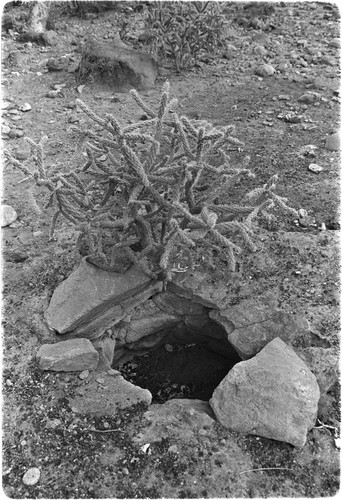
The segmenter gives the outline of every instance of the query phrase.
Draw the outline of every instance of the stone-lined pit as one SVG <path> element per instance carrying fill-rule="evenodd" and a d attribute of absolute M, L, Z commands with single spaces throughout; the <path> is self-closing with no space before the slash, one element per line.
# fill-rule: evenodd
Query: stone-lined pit
<path fill-rule="evenodd" d="M 137 355 L 127 361 L 114 362 L 113 367 L 119 370 L 126 380 L 142 388 L 149 390 L 153 397 L 153 403 L 163 403 L 174 398 L 200 399 L 208 402 L 215 389 L 235 364 L 241 360 L 233 347 L 227 349 L 227 342 L 222 342 L 225 346 L 224 355 L 211 349 L 205 341 L 201 340 L 197 343 L 172 343 L 172 331 L 167 336 L 170 342 L 162 345 L 144 354 Z M 194 332 L 188 332 L 190 337 L 194 339 Z M 223 327 L 222 329 L 222 338 L 226 337 Z M 218 325 L 214 324 L 217 332 Z M 200 334 L 199 339 L 204 339 Z"/>

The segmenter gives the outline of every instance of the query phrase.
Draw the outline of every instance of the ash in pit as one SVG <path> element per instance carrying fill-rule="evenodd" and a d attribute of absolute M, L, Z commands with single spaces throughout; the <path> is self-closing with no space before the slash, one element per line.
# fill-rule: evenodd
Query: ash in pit
<path fill-rule="evenodd" d="M 149 390 L 153 397 L 153 403 L 163 403 L 170 399 L 179 398 L 209 400 L 213 392 L 232 367 L 241 359 L 233 349 L 228 354 L 222 355 L 210 349 L 204 344 L 165 344 L 144 355 L 137 356 L 121 365 L 117 366 L 124 378 L 134 384 Z"/>

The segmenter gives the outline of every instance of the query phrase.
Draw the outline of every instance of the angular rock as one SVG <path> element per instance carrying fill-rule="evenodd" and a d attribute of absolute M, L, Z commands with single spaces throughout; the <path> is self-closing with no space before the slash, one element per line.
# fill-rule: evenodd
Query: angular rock
<path fill-rule="evenodd" d="M 18 217 L 17 213 L 14 208 L 8 205 L 1 205 L 1 212 L 0 217 L 1 223 L 1 227 L 5 227 L 9 225 L 14 222 L 17 218 Z"/>
<path fill-rule="evenodd" d="M 187 299 L 179 296 L 172 292 L 166 291 L 154 296 L 152 301 L 161 309 L 167 310 L 170 314 L 171 313 L 183 316 L 186 315 L 203 315 L 207 313 L 207 309 L 203 305 L 192 300 Z"/>
<path fill-rule="evenodd" d="M 102 371 L 110 369 L 112 365 L 114 358 L 114 354 L 116 341 L 110 334 L 106 332 L 102 337 L 93 341 L 93 345 L 99 354 L 99 361 L 97 366 L 97 370 Z"/>
<path fill-rule="evenodd" d="M 235 365 L 215 390 L 209 402 L 218 420 L 224 427 L 240 433 L 257 435 L 289 443 L 295 446 L 305 446 L 307 432 L 315 425 L 320 394 L 319 388 L 315 377 L 304 362 L 299 358 L 291 347 L 287 345 L 280 339 L 276 338 L 251 360 L 241 362 Z"/>
<path fill-rule="evenodd" d="M 42 345 L 38 351 L 36 356 L 39 363 L 39 368 L 43 370 L 62 371 L 66 372 L 73 371 L 82 371 L 86 369 L 93 370 L 98 366 L 99 354 L 88 339 L 73 339 L 53 344 L 48 344 Z"/>
<path fill-rule="evenodd" d="M 132 88 L 143 89 L 153 87 L 158 73 L 157 63 L 150 55 L 125 47 L 116 43 L 106 43 L 93 40 L 90 40 L 86 46 L 79 67 L 79 74 L 81 78 L 91 74 L 93 78 L 102 82 L 119 91 L 124 91 Z"/>
<path fill-rule="evenodd" d="M 209 435 L 216 418 L 208 402 L 200 400 L 178 399 L 172 399 L 163 404 L 153 404 L 145 414 L 143 421 L 146 424 L 139 433 L 133 440 L 135 443 L 140 444 L 159 442 L 164 438 L 168 438 L 172 441 L 175 440 L 189 441 L 194 440 L 200 431 L 200 435 Z"/>
<path fill-rule="evenodd" d="M 203 273 L 199 271 L 195 271 L 191 274 L 187 275 L 185 280 L 180 284 L 172 281 L 168 286 L 168 291 L 172 292 L 179 296 L 201 304 L 206 307 L 213 308 L 224 307 L 225 304 L 229 295 L 229 291 L 224 283 L 211 280 L 207 273 Z"/>
<path fill-rule="evenodd" d="M 340 134 L 338 133 L 334 133 L 328 137 L 325 144 L 325 148 L 328 150 L 333 151 L 338 151 L 340 148 Z"/>
<path fill-rule="evenodd" d="M 94 339 L 102 335 L 104 331 L 122 319 L 128 311 L 147 299 L 162 288 L 162 283 L 154 282 L 134 265 L 124 274 L 116 273 L 100 269 L 90 264 L 84 258 L 79 267 L 63 282 L 58 286 L 53 295 L 45 315 L 48 326 L 61 334 L 72 332 L 72 336 L 84 336 Z"/>
<path fill-rule="evenodd" d="M 181 321 L 181 318 L 177 315 L 160 310 L 153 301 L 147 301 L 143 304 L 135 309 L 132 314 L 127 315 L 124 320 L 119 324 L 115 330 L 115 336 L 125 343 L 133 343 L 144 337 L 149 336 L 161 330 L 173 327 L 174 326 Z"/>
<path fill-rule="evenodd" d="M 223 326 L 226 330 L 228 334 L 228 340 L 234 347 L 242 359 L 249 359 L 255 355 L 273 339 L 278 337 L 288 343 L 302 337 L 305 332 L 309 332 L 310 326 L 306 318 L 299 314 L 293 315 L 276 308 L 267 296 L 262 298 L 247 299 L 228 309 L 217 311 L 213 310 L 208 314 L 212 319 Z"/>
<path fill-rule="evenodd" d="M 77 395 L 69 400 L 69 404 L 72 410 L 77 413 L 95 416 L 115 415 L 118 409 L 127 408 L 140 402 L 150 406 L 152 399 L 152 395 L 147 389 L 143 389 L 125 380 L 118 371 L 110 370 L 110 373 L 101 372 L 101 384 L 94 379 L 99 379 L 99 374 L 93 374 L 82 384 L 76 390 Z"/>

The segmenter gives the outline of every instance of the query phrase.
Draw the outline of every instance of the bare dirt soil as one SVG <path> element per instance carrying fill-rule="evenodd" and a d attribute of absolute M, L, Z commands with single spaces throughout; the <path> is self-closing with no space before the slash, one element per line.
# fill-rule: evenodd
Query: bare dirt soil
<path fill-rule="evenodd" d="M 41 322 L 42 315 L 56 286 L 68 276 L 77 263 L 73 248 L 75 237 L 73 228 L 67 221 L 59 224 L 53 241 L 49 241 L 48 231 L 53 210 L 43 208 L 48 194 L 23 180 L 23 174 L 11 166 L 4 167 L 2 203 L 13 206 L 18 214 L 17 222 L 2 229 L 3 320 L 3 492 L 11 498 L 82 498 L 331 497 L 339 491 L 339 450 L 335 447 L 334 432 L 328 428 L 312 429 L 303 449 L 256 436 L 239 435 L 216 425 L 209 436 L 198 435 L 192 442 L 164 440 L 151 445 L 147 454 L 132 441 L 142 426 L 143 407 L 136 407 L 102 418 L 74 415 L 68 403 L 80 381 L 77 373 L 51 373 L 38 370 L 35 355 L 41 344 L 51 342 L 52 334 Z M 154 88 L 140 93 L 149 104 L 157 105 L 162 84 L 169 79 L 172 93 L 180 100 L 182 112 L 191 118 L 206 119 L 217 125 L 236 124 L 236 136 L 245 143 L 244 149 L 232 148 L 231 156 L 233 164 L 249 154 L 257 185 L 266 182 L 272 174 L 279 174 L 278 193 L 287 197 L 291 206 L 308 211 L 302 220 L 282 219 L 269 228 L 269 237 L 261 254 L 243 256 L 241 286 L 231 287 L 234 300 L 277 288 L 279 307 L 306 313 L 319 346 L 339 348 L 339 221 L 340 163 L 339 152 L 324 149 L 327 137 L 339 129 L 339 72 L 338 49 L 332 41 L 339 36 L 340 22 L 337 6 L 324 3 L 280 3 L 266 15 L 262 9 L 244 9 L 243 4 L 227 2 L 225 6 L 228 49 L 223 57 L 205 56 L 195 68 L 180 74 L 175 73 L 170 62 L 165 64 Z M 136 35 L 144 13 L 123 8 L 73 17 L 63 6 L 56 10 L 54 21 L 59 43 L 49 46 L 18 42 L 18 35 L 27 15 L 27 5 L 18 3 L 5 10 L 15 19 L 12 28 L 2 32 L 2 80 L 4 100 L 12 105 L 3 110 L 3 124 L 13 132 L 4 134 L 3 146 L 28 167 L 33 169 L 24 135 L 38 142 L 43 135 L 49 136 L 45 148 L 46 166 L 62 171 L 83 166 L 84 158 L 77 149 L 76 138 L 69 130 L 70 125 L 85 118 L 75 107 L 75 99 L 81 97 L 99 116 L 109 111 L 124 123 L 137 120 L 142 114 L 127 93 L 114 93 L 110 88 L 88 83 L 78 91 L 74 71 L 81 57 L 81 46 L 89 34 L 100 40 L 108 40 L 117 35 L 119 20 L 127 19 L 133 47 L 139 47 Z M 327 426 L 339 427 L 339 387 L 336 382 L 320 417 Z M 70 63 L 66 69 L 54 72 L 46 70 L 46 60 L 66 55 Z M 22 482 L 23 475 L 30 467 L 39 467 L 41 475 L 37 484 L 29 487 Z M 275 75 L 263 78 L 255 75 L 255 69 L 266 62 L 278 69 Z M 312 103 L 301 102 L 297 99 L 308 91 L 318 94 Z M 312 162 L 323 168 L 317 175 L 308 168 Z M 46 97 L 47 92 L 60 88 L 57 98 Z M 303 147 L 308 145 L 317 146 L 312 157 Z M 225 269 L 217 268 L 212 280 L 222 277 Z M 19 111 L 26 102 L 32 108 L 27 111 Z M 298 237 L 303 242 L 298 250 Z"/>

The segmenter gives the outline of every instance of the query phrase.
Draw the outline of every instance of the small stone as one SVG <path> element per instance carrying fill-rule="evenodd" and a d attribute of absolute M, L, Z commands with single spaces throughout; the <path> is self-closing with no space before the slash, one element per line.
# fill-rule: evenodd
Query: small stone
<path fill-rule="evenodd" d="M 11 128 L 9 126 L 5 125 L 4 124 L 1 128 L 2 135 L 3 134 L 9 134 L 11 130 Z"/>
<path fill-rule="evenodd" d="M 38 73 L 37 71 L 36 76 L 41 77 L 39 76 L 43 76 L 43 73 L 39 72 Z"/>
<path fill-rule="evenodd" d="M 304 209 L 299 209 L 298 212 L 299 216 L 302 217 L 306 217 L 308 214 L 306 210 Z"/>
<path fill-rule="evenodd" d="M 11 129 L 9 133 L 8 132 L 9 137 L 15 139 L 15 138 L 19 138 L 24 136 L 24 132 L 21 130 L 15 129 Z"/>
<path fill-rule="evenodd" d="M 20 443 L 21 446 L 26 446 L 27 445 L 27 441 L 26 440 L 22 440 Z"/>
<path fill-rule="evenodd" d="M 329 46 L 336 48 L 340 48 L 341 44 L 341 42 L 340 38 L 336 38 L 332 39 L 329 43 Z"/>
<path fill-rule="evenodd" d="M 305 39 L 299 39 L 301 40 L 297 40 L 297 45 L 305 47 L 308 43 L 309 42 Z"/>
<path fill-rule="evenodd" d="M 122 473 L 125 475 L 129 475 L 129 471 L 128 468 L 124 467 L 122 470 Z"/>
<path fill-rule="evenodd" d="M 30 152 L 29 150 L 21 149 L 17 149 L 16 154 L 15 152 L 15 157 L 19 160 L 25 160 L 29 158 L 30 156 Z"/>
<path fill-rule="evenodd" d="M 17 213 L 14 208 L 8 205 L 2 205 L 1 208 L 0 218 L 1 220 L 1 227 L 5 227 L 11 224 L 16 220 L 18 216 Z"/>
<path fill-rule="evenodd" d="M 105 383 L 105 379 L 100 377 L 98 377 L 97 379 L 96 377 L 96 382 L 97 382 L 102 385 Z"/>
<path fill-rule="evenodd" d="M 339 133 L 334 133 L 328 137 L 325 144 L 325 148 L 331 151 L 338 151 L 340 148 L 340 137 Z"/>
<path fill-rule="evenodd" d="M 290 96 L 285 94 L 282 94 L 278 96 L 278 99 L 281 100 L 289 100 L 290 98 Z"/>
<path fill-rule="evenodd" d="M 274 75 L 276 72 L 275 68 L 269 64 L 263 64 L 255 70 L 255 74 L 258 76 L 262 77 L 266 77 Z"/>
<path fill-rule="evenodd" d="M 308 168 L 311 171 L 317 174 L 321 172 L 322 170 L 323 172 L 323 168 L 320 166 L 316 164 L 310 164 Z"/>
<path fill-rule="evenodd" d="M 317 101 L 320 97 L 320 95 L 316 93 L 310 92 L 303 94 L 298 98 L 298 102 L 300 102 L 308 104 L 312 104 Z"/>
<path fill-rule="evenodd" d="M 176 453 L 174 454 L 178 453 L 178 450 L 177 445 L 174 444 L 174 445 L 169 446 L 168 451 L 168 452 L 172 453 Z"/>
<path fill-rule="evenodd" d="M 36 485 L 40 478 L 40 471 L 38 468 L 34 467 L 27 470 L 22 479 L 23 483 L 28 486 L 31 486 Z"/>
<path fill-rule="evenodd" d="M 87 378 L 88 378 L 90 372 L 88 371 L 90 370 L 84 370 L 79 374 L 79 378 L 82 380 L 86 379 Z"/>
<path fill-rule="evenodd" d="M 9 379 L 6 380 L 6 385 L 9 386 L 13 386 L 13 384 L 11 380 Z"/>
<path fill-rule="evenodd" d="M 19 109 L 20 111 L 25 112 L 30 111 L 32 108 L 30 104 L 28 103 L 24 103 L 23 105 L 19 107 Z"/>
<path fill-rule="evenodd" d="M 173 351 L 173 346 L 170 344 L 165 344 L 164 348 L 165 348 L 166 351 L 171 352 Z"/>
<path fill-rule="evenodd" d="M 51 429 L 55 429 L 56 428 L 62 424 L 62 421 L 59 419 L 53 419 L 47 422 L 47 427 Z"/>
<path fill-rule="evenodd" d="M 327 56 L 322 56 L 319 62 L 322 64 L 330 66 L 334 66 L 338 63 L 337 62 L 334 58 Z"/>
<path fill-rule="evenodd" d="M 300 226 L 305 227 L 314 226 L 315 224 L 315 218 L 311 216 L 304 216 L 306 217 L 301 217 L 299 218 L 299 222 Z"/>

